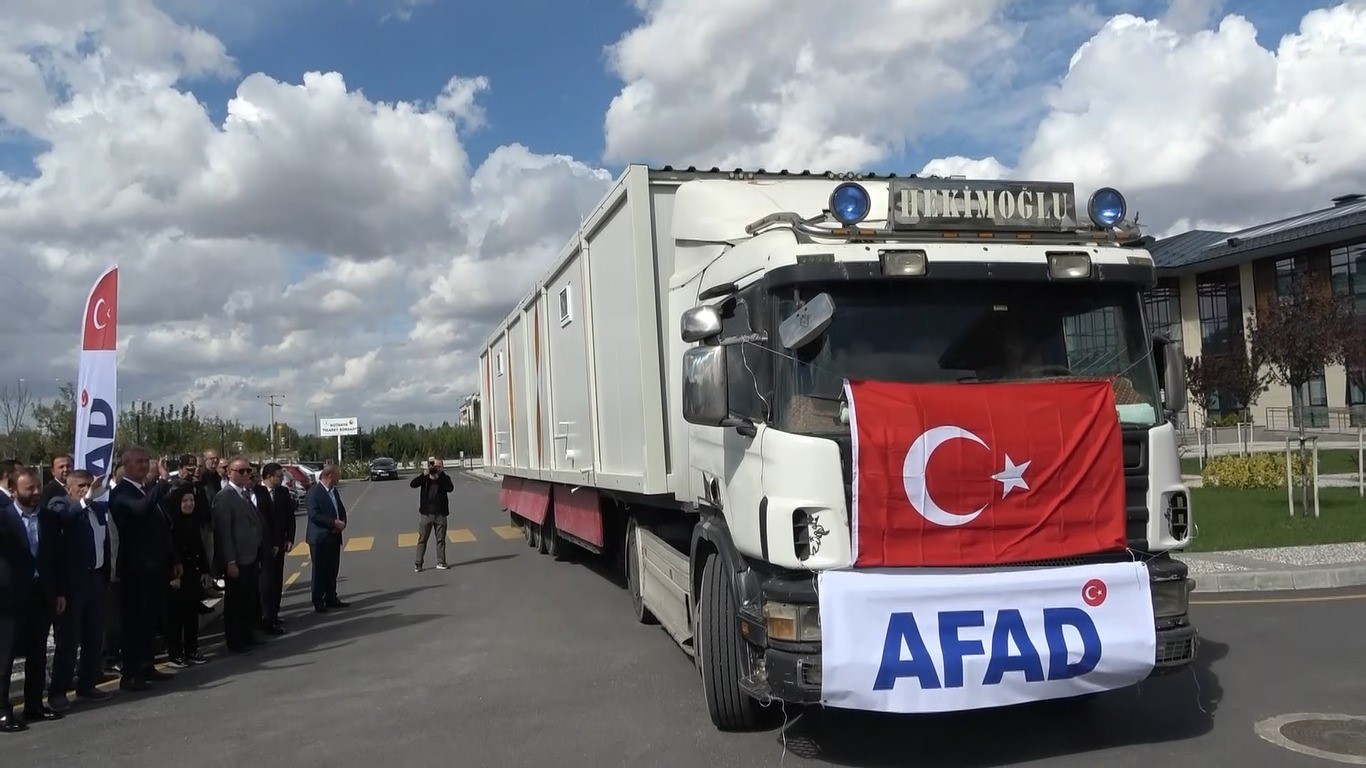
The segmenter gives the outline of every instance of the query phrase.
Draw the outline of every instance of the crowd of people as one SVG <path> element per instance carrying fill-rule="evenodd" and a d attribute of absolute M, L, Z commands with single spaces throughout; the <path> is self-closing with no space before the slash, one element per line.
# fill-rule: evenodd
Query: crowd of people
<path fill-rule="evenodd" d="M 256 466 L 240 455 L 223 462 L 215 451 L 182 455 L 173 473 L 165 456 L 154 464 L 147 450 L 136 447 L 124 451 L 107 481 L 75 466 L 69 454 L 51 459 L 51 479 L 45 485 L 38 470 L 13 460 L 0 465 L 0 733 L 27 730 L 29 722 L 61 719 L 71 707 L 70 691 L 79 699 L 102 702 L 112 695 L 96 687 L 111 674 L 118 676 L 121 690 L 140 691 L 170 677 L 154 665 L 156 639 L 163 639 L 170 667 L 181 669 L 209 662 L 199 649 L 199 632 L 206 599 L 222 595 L 226 651 L 246 655 L 268 635 L 287 634 L 280 612 L 285 558 L 296 543 L 295 497 L 284 487 L 284 468 L 277 462 Z M 307 493 L 307 537 L 312 561 L 313 605 L 318 613 L 348 606 L 337 597 L 336 587 L 346 510 L 337 491 L 340 469 L 330 462 Z M 14 660 L 25 658 L 22 714 L 11 708 L 10 683 Z M 50 677 L 46 668 L 49 634 L 55 639 Z"/>

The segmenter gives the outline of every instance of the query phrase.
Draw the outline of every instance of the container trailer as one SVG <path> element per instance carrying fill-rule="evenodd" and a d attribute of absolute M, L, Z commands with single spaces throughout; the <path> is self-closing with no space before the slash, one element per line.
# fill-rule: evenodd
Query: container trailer
<path fill-rule="evenodd" d="M 887 175 L 660 169 L 628 166 L 545 272 L 493 332 L 479 354 L 485 466 L 501 478 L 500 503 L 534 548 L 557 557 L 569 546 L 607 558 L 622 570 L 634 616 L 659 625 L 694 659 L 711 719 L 722 730 L 758 727 L 779 702 L 887 712 L 940 712 L 1091 695 L 1184 667 L 1194 659 L 1197 634 L 1186 609 L 1193 583 L 1175 553 L 1191 540 L 1191 504 L 1181 477 L 1172 415 L 1186 407 L 1185 365 L 1179 344 L 1152 333 L 1144 317 L 1143 291 L 1155 283 L 1155 266 L 1118 190 L 1091 193 L 1080 216 L 1074 184 Z"/>

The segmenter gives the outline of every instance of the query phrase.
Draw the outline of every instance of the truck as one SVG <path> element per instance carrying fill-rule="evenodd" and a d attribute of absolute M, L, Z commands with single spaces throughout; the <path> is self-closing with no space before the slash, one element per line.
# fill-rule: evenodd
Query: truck
<path fill-rule="evenodd" d="M 950 711 L 1053 698 L 1083 699 L 1192 664 L 1198 636 L 1187 609 L 1193 582 L 1176 554 L 1193 533 L 1189 490 L 1182 484 L 1173 418 L 1187 403 L 1181 345 L 1151 331 L 1143 294 L 1157 279 L 1147 237 L 1127 217 L 1127 200 L 1114 188 L 1097 189 L 1079 215 L 1075 184 L 887 174 L 629 166 L 478 350 L 484 467 L 501 481 L 499 502 L 530 547 L 560 560 L 585 553 L 617 568 L 637 621 L 659 625 L 694 662 L 710 719 L 721 731 L 760 728 L 781 704 L 902 712 Z M 933 545 L 950 557 L 970 533 L 999 554 L 1043 531 L 992 529 L 991 511 L 967 514 L 961 508 L 986 487 L 964 479 L 978 439 L 963 430 L 947 434 L 927 454 L 921 439 L 902 457 L 864 456 L 858 442 L 905 427 L 900 417 L 866 415 L 873 400 L 853 382 L 871 381 L 975 397 L 987 404 L 1006 402 L 997 382 L 1105 382 L 1096 422 L 1074 432 L 1097 446 L 1095 457 L 1061 454 L 1043 478 L 1016 454 L 992 477 L 1010 514 L 1074 515 L 1109 533 L 1050 557 L 965 561 L 915 560 Z M 1082 461 L 1097 479 L 1089 503 L 1076 496 L 1047 508 L 1028 500 L 1055 478 L 1083 487 Z M 1044 362 L 1012 374 L 995 373 L 1016 350 L 1002 339 L 1027 335 L 1049 350 Z M 1053 389 L 1016 389 L 1011 413 L 1045 412 L 1029 399 Z M 901 554 L 873 562 L 866 553 L 891 541 Z M 1041 452 L 1049 428 L 1017 437 Z M 949 480 L 911 477 L 931 464 Z M 929 498 L 957 494 L 959 510 Z M 1066 404 L 1046 418 L 1072 419 Z M 878 514 L 889 528 L 869 529 Z"/>

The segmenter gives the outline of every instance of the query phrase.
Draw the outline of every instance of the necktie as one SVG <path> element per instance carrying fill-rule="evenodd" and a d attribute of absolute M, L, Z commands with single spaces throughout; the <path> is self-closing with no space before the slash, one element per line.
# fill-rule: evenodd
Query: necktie
<path fill-rule="evenodd" d="M 31 554 L 36 559 L 38 555 L 39 542 L 38 519 L 36 512 L 33 514 L 24 516 L 28 535 Z"/>

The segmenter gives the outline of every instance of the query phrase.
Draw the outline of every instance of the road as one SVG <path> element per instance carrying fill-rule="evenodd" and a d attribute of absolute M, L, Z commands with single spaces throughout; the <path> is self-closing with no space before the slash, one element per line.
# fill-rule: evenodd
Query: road
<path fill-rule="evenodd" d="M 120 693 L 108 704 L 82 706 L 61 722 L 36 724 L 26 734 L 0 734 L 0 764 L 6 768 L 60 764 L 142 765 L 533 766 L 592 768 L 604 766 L 777 766 L 781 765 L 916 766 L 1302 766 L 1327 764 L 1264 742 L 1253 730 L 1257 721 L 1287 712 L 1361 713 L 1366 697 L 1366 662 L 1359 645 L 1366 625 L 1366 592 L 1245 596 L 1234 602 L 1203 597 L 1192 610 L 1205 638 L 1197 670 L 1106 695 L 1085 706 L 1049 704 L 1000 711 L 916 718 L 891 718 L 823 711 L 794 713 L 786 728 L 747 734 L 721 734 L 711 726 L 691 661 L 660 628 L 635 624 L 622 586 L 581 560 L 559 563 L 528 548 L 496 509 L 497 485 L 459 476 L 447 570 L 413 571 L 414 492 L 403 482 L 345 484 L 342 490 L 352 512 L 339 592 L 352 606 L 320 616 L 310 611 L 306 557 L 291 557 L 287 575 L 300 574 L 285 596 L 289 633 L 246 657 L 217 657 L 144 694 Z"/>

